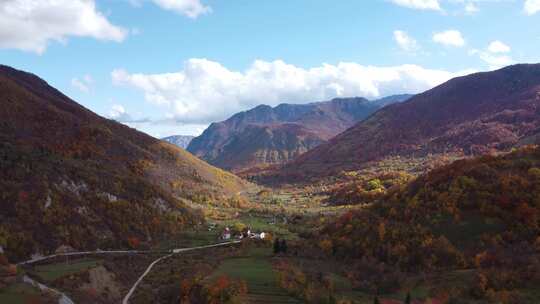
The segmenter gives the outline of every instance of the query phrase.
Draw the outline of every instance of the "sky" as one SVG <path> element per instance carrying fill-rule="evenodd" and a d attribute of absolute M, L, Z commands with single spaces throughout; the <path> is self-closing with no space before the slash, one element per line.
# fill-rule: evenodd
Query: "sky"
<path fill-rule="evenodd" d="M 0 63 L 36 74 L 82 105 L 97 113 L 158 137 L 173 135 L 198 135 L 212 122 L 223 120 L 237 112 L 247 110 L 259 104 L 302 103 L 327 100 L 337 97 L 361 96 L 371 99 L 402 93 L 419 93 L 457 76 L 497 69 L 511 64 L 540 62 L 540 0 L 0 0 Z"/>

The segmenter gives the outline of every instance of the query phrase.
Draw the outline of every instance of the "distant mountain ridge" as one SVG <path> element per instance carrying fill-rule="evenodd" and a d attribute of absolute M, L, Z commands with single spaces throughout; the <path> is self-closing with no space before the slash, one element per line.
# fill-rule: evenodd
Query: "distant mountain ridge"
<path fill-rule="evenodd" d="M 521 64 L 490 72 L 478 73 L 453 79 L 437 87 L 415 96 L 405 102 L 387 106 L 326 143 L 321 145 L 305 154 L 275 173 L 279 180 L 303 180 L 310 177 L 328 176 L 344 170 L 356 170 L 369 161 L 381 159 L 392 155 L 403 156 L 419 156 L 431 153 L 442 153 L 451 152 L 473 155 L 487 153 L 491 151 L 503 151 L 522 144 L 538 143 L 540 131 L 540 64 Z"/>
<path fill-rule="evenodd" d="M 172 135 L 174 136 L 170 136 L 162 138 L 161 139 L 165 141 L 175 145 L 185 150 L 193 138 L 195 138 L 195 136 L 183 135 Z"/>
<path fill-rule="evenodd" d="M 203 199 L 223 200 L 245 189 L 246 183 L 233 175 L 211 166 L 183 150 L 116 122 L 99 116 L 73 101 L 35 75 L 0 65 L 0 233 L 7 256 L 16 261 L 35 253 L 46 254 L 52 252 L 61 245 L 68 245 L 76 249 L 119 248 L 143 241 L 151 242 L 179 232 L 189 225 L 194 225 L 203 220 L 201 215 L 186 205 L 186 201 Z"/>
<path fill-rule="evenodd" d="M 216 166 L 235 171 L 261 166 L 286 162 L 325 142 L 329 139 L 350 127 L 355 123 L 365 118 L 386 104 L 405 100 L 412 95 L 400 95 L 376 101 L 370 101 L 362 97 L 348 98 L 336 98 L 329 101 L 304 104 L 281 104 L 275 107 L 260 105 L 248 111 L 237 113 L 227 120 L 212 124 L 204 131 L 202 135 L 193 139 L 186 150 Z"/>

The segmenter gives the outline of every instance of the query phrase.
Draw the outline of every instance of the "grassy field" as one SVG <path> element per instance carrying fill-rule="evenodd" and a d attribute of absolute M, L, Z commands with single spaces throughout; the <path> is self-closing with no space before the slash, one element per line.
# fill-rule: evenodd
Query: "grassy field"
<path fill-rule="evenodd" d="M 240 300 L 245 303 L 299 303 L 297 300 L 291 297 L 282 289 L 277 285 L 276 276 L 272 268 L 270 260 L 271 252 L 271 248 L 254 248 L 249 250 L 246 256 L 231 258 L 224 261 L 208 280 L 214 279 L 222 275 L 226 275 L 235 279 L 244 280 L 248 286 L 248 293 L 246 297 Z"/>
<path fill-rule="evenodd" d="M 42 281 L 47 282 L 51 282 L 62 277 L 73 274 L 78 273 L 82 271 L 96 267 L 102 264 L 101 260 L 91 259 L 80 259 L 78 260 L 58 263 L 45 265 L 41 265 L 34 268 L 34 272 Z"/>
<path fill-rule="evenodd" d="M 28 284 L 20 283 L 16 283 L 4 289 L 0 293 L 0 303 L 19 304 L 24 304 L 28 303 L 33 299 L 39 299 L 41 296 L 41 292 L 37 289 Z"/>
<path fill-rule="evenodd" d="M 152 249 L 169 250 L 175 248 L 182 248 L 202 246 L 207 245 L 214 244 L 219 242 L 219 234 L 218 230 L 210 231 L 202 229 L 197 231 L 193 230 L 188 230 L 183 232 L 174 238 L 170 238 L 161 242 L 157 247 Z"/>

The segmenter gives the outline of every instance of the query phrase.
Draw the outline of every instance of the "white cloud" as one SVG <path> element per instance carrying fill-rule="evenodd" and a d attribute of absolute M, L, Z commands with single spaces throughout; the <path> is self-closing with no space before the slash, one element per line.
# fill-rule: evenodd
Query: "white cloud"
<path fill-rule="evenodd" d="M 151 119 L 147 117 L 142 117 L 142 113 L 137 113 L 134 115 L 126 110 L 124 106 L 123 106 L 114 102 L 107 114 L 106 112 L 104 116 L 108 118 L 137 129 L 147 133 L 157 138 L 160 138 L 173 135 L 188 135 L 199 136 L 208 126 L 208 124 L 185 124 L 175 121 L 173 115 L 164 115 L 167 117 L 160 119 Z M 134 118 L 135 116 L 139 118 Z"/>
<path fill-rule="evenodd" d="M 211 8 L 202 4 L 199 0 L 153 0 L 157 5 L 164 9 L 171 10 L 176 12 L 187 16 L 191 18 L 196 18 L 200 15 L 205 14 L 211 12 Z"/>
<path fill-rule="evenodd" d="M 426 69 L 416 65 L 404 65 L 389 67 L 366 66 L 350 62 L 342 62 L 336 65 L 325 64 L 321 66 L 305 69 L 277 60 L 272 62 L 257 60 L 246 71 L 231 71 L 219 63 L 203 59 L 190 59 L 185 64 L 184 69 L 178 72 L 161 74 L 133 74 L 121 69 L 114 70 L 111 75 L 114 84 L 128 86 L 141 90 L 147 101 L 163 108 L 165 112 L 171 114 L 169 118 L 178 122 L 188 124 L 202 124 L 225 119 L 236 112 L 245 110 L 260 104 L 276 105 L 283 102 L 302 103 L 329 99 L 341 96 L 360 96 L 374 98 L 399 93 L 417 93 L 433 87 L 453 77 L 471 72 L 467 71 L 455 73 L 439 70 Z"/>
<path fill-rule="evenodd" d="M 458 47 L 462 47 L 465 45 L 465 41 L 462 35 L 459 31 L 455 30 L 446 30 L 448 31 L 439 32 L 434 34 L 433 37 L 433 41 L 447 46 Z"/>
<path fill-rule="evenodd" d="M 161 8 L 165 10 L 170 10 L 193 19 L 198 17 L 200 15 L 206 14 L 212 12 L 211 7 L 203 4 L 200 0 L 149 0 Z M 131 4 L 138 7 L 142 5 L 142 0 L 128 0 Z"/>
<path fill-rule="evenodd" d="M 113 104 L 107 116 L 109 118 L 117 121 L 118 122 L 124 123 L 130 125 L 151 123 L 151 120 L 147 118 L 133 118 L 133 117 L 122 105 L 118 104 Z"/>
<path fill-rule="evenodd" d="M 496 55 L 485 52 L 480 52 L 479 55 L 480 59 L 487 63 L 492 70 L 501 68 L 510 65 L 514 63 L 514 61 L 510 56 L 506 55 Z"/>
<path fill-rule="evenodd" d="M 507 53 L 511 51 L 511 49 L 509 46 L 502 42 L 498 40 L 491 42 L 488 47 L 488 51 L 492 53 Z"/>
<path fill-rule="evenodd" d="M 127 115 L 125 108 L 121 105 L 116 104 L 112 106 L 110 111 L 109 112 L 109 118 L 117 120 L 121 121 L 120 120 Z"/>
<path fill-rule="evenodd" d="M 91 89 L 91 85 L 94 83 L 93 78 L 89 75 L 85 75 L 80 79 L 76 77 L 71 79 L 71 85 L 76 88 L 85 93 L 89 93 Z"/>
<path fill-rule="evenodd" d="M 540 11 L 540 0 L 526 0 L 524 6 L 525 13 L 528 15 L 533 15 Z"/>
<path fill-rule="evenodd" d="M 103 14 L 97 10 L 94 0 L 0 0 L 0 48 L 13 48 L 42 54 L 46 49 L 49 41 L 66 42 L 69 36 L 90 37 L 100 40 L 107 40 L 119 42 L 124 40 L 127 34 L 126 30 L 111 24 Z"/>
<path fill-rule="evenodd" d="M 397 30 L 393 32 L 394 36 L 394 39 L 400 48 L 405 51 L 415 51 L 419 49 L 419 47 L 417 41 L 413 38 L 409 36 L 406 32 L 399 30 Z"/>
<path fill-rule="evenodd" d="M 469 51 L 469 55 L 477 56 L 488 65 L 490 70 L 495 70 L 515 63 L 512 57 L 504 53 L 509 53 L 511 50 L 510 46 L 507 45 L 499 40 L 495 40 L 490 43 L 485 50 L 480 50 L 474 49 Z"/>
<path fill-rule="evenodd" d="M 427 10 L 435 10 L 439 11 L 442 9 L 438 0 L 390 0 L 394 3 L 401 6 L 410 8 L 414 9 Z"/>
<path fill-rule="evenodd" d="M 502 43 L 496 43 L 500 41 L 494 41 L 489 45 L 485 51 L 481 50 L 473 49 L 469 51 L 469 55 L 477 56 L 488 65 L 490 70 L 495 70 L 515 63 L 511 56 L 500 54 L 503 53 L 510 52 L 510 47 Z"/>
<path fill-rule="evenodd" d="M 478 12 L 479 10 L 478 6 L 473 2 L 469 2 L 465 4 L 465 12 L 468 14 L 474 14 Z"/>

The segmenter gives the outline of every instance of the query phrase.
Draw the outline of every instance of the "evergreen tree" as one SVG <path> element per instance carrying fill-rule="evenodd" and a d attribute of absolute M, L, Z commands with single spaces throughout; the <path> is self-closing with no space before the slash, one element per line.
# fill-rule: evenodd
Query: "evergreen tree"
<path fill-rule="evenodd" d="M 409 291 L 406 296 L 406 298 L 404 304 L 411 304 L 411 296 Z"/>
<path fill-rule="evenodd" d="M 334 295 L 330 294 L 329 296 L 328 303 L 331 304 L 336 304 L 337 302 L 337 301 Z"/>
<path fill-rule="evenodd" d="M 278 254 L 281 250 L 281 247 L 280 240 L 281 239 L 277 238 L 274 240 L 273 249 L 274 254 Z"/>
<path fill-rule="evenodd" d="M 286 240 L 284 239 L 282 239 L 280 245 L 280 251 L 284 253 L 287 253 L 288 248 L 287 245 Z"/>

